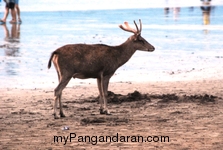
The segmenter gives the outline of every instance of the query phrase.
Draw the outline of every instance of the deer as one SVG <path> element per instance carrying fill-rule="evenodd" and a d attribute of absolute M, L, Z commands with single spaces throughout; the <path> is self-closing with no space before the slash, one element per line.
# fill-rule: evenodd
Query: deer
<path fill-rule="evenodd" d="M 103 44 L 68 44 L 61 47 L 52 52 L 48 64 L 48 70 L 51 66 L 52 61 L 57 72 L 58 76 L 59 83 L 57 87 L 55 88 L 54 93 L 55 100 L 54 101 L 54 110 L 53 114 L 55 119 L 59 118 L 56 113 L 57 104 L 59 99 L 59 107 L 60 111 L 59 114 L 61 118 L 65 116 L 63 112 L 61 98 L 62 92 L 63 90 L 69 82 L 71 78 L 85 79 L 92 78 L 97 79 L 97 84 L 99 92 L 100 114 L 111 115 L 111 114 L 107 107 L 107 94 L 109 82 L 110 79 L 114 74 L 116 70 L 127 62 L 137 50 L 146 51 L 151 52 L 155 50 L 155 47 L 145 40 L 141 35 L 142 27 L 142 23 L 139 18 L 140 27 L 139 29 L 135 21 L 134 22 L 136 29 L 132 28 L 128 23 L 129 22 L 124 22 L 124 24 L 119 26 L 122 30 L 133 33 L 125 42 L 117 46 L 111 46 Z"/>

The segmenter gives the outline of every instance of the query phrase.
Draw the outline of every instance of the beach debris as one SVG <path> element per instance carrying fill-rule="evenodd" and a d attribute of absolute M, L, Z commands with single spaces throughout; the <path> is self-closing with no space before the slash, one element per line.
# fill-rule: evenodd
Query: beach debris
<path fill-rule="evenodd" d="M 64 130 L 69 130 L 69 127 L 67 126 L 65 126 L 61 129 Z"/>
<path fill-rule="evenodd" d="M 160 94 L 162 95 L 158 94 L 149 95 L 147 96 L 151 98 L 152 99 L 160 99 L 159 103 L 176 102 L 180 103 L 181 102 L 191 102 L 206 103 L 210 102 L 214 103 L 215 101 L 215 99 L 219 98 L 219 97 L 212 95 L 205 94 L 203 95 L 178 95 L 174 93 L 172 94 Z"/>
<path fill-rule="evenodd" d="M 160 100 L 159 103 L 176 102 L 180 103 L 185 102 L 190 102 L 205 103 L 212 102 L 214 103 L 216 99 L 220 99 L 221 98 L 213 95 L 206 94 L 202 95 L 195 95 L 197 94 L 191 95 L 179 95 L 175 93 L 163 94 L 148 94 L 150 93 L 143 94 L 136 90 L 136 91 L 126 94 L 128 95 L 117 94 L 110 91 L 108 91 L 108 103 L 116 103 L 131 102 L 137 102 L 144 100 L 147 102 L 151 102 L 151 99 L 158 99 Z M 95 99 L 99 100 L 99 96 Z"/>
<path fill-rule="evenodd" d="M 110 91 L 108 91 L 108 103 L 117 103 L 128 102 L 137 101 L 144 100 L 151 101 L 149 97 L 148 98 L 147 94 L 143 94 L 136 90 L 134 92 L 130 93 L 126 94 L 128 95 L 116 94 Z M 99 100 L 99 97 L 98 98 Z"/>
<path fill-rule="evenodd" d="M 88 117 L 81 119 L 81 125 L 85 125 L 92 124 L 97 125 L 101 124 L 105 124 L 110 126 L 115 125 L 126 124 L 130 121 L 129 118 L 123 117 L 119 117 L 115 116 L 111 117 L 112 116 L 108 117 L 103 117 L 91 116 L 93 117 Z"/>

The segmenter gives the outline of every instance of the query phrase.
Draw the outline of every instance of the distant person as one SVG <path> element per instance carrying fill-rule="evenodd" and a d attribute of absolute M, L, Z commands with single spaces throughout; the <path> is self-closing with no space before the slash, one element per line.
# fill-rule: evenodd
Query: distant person
<path fill-rule="evenodd" d="M 19 0 L 15 0 L 15 7 L 18 19 L 18 23 L 22 23 L 22 21 L 20 17 L 20 11 L 19 4 Z"/>
<path fill-rule="evenodd" d="M 169 7 L 165 7 L 164 10 L 164 14 L 167 16 L 169 13 Z"/>
<path fill-rule="evenodd" d="M 208 3 L 212 1 L 211 0 L 200 0 L 204 3 Z"/>
<path fill-rule="evenodd" d="M 207 1 L 203 0 L 202 0 L 203 4 L 201 7 L 201 9 L 203 13 L 203 24 L 206 25 L 210 24 L 210 19 L 211 5 L 210 4 L 211 0 L 205 0 Z"/>
<path fill-rule="evenodd" d="M 16 15 L 14 7 L 15 9 L 15 0 L 4 0 L 6 3 L 5 9 L 5 13 L 3 19 L 0 20 L 0 24 L 2 24 L 6 23 L 6 20 L 8 16 L 9 12 L 10 9 L 11 11 L 12 21 L 11 19 L 10 23 L 16 23 Z"/>
<path fill-rule="evenodd" d="M 180 11 L 180 7 L 175 7 L 173 8 L 174 20 L 178 20 L 179 15 Z"/>

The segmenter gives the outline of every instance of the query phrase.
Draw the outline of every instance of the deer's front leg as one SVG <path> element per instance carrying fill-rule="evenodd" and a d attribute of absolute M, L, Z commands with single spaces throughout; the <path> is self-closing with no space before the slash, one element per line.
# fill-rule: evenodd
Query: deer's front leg
<path fill-rule="evenodd" d="M 103 113 L 103 102 L 102 93 L 101 82 L 101 78 L 97 78 L 97 83 L 99 92 L 99 96 L 100 110 L 99 108 L 101 114 L 102 111 Z"/>
<path fill-rule="evenodd" d="M 104 104 L 103 111 L 100 111 L 101 114 L 111 115 L 111 114 L 108 109 L 107 106 L 107 91 L 109 82 L 110 76 L 105 76 L 107 77 L 102 77 L 101 80 L 102 97 Z"/>

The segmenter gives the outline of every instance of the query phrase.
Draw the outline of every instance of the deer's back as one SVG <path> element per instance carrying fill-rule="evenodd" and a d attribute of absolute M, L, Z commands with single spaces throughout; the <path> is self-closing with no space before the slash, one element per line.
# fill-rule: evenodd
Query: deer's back
<path fill-rule="evenodd" d="M 101 44 L 94 44 L 90 45 L 84 44 L 69 44 L 71 45 L 66 45 L 59 48 L 55 51 L 58 56 L 58 63 L 62 68 L 66 68 L 68 70 L 73 70 L 74 73 L 82 72 L 83 73 L 90 77 L 91 76 L 92 76 L 96 77 L 98 72 L 103 71 L 105 75 L 106 74 L 110 74 L 115 72 L 115 70 L 120 66 L 118 65 L 117 64 L 119 56 L 120 58 L 121 51 L 117 48 Z"/>

